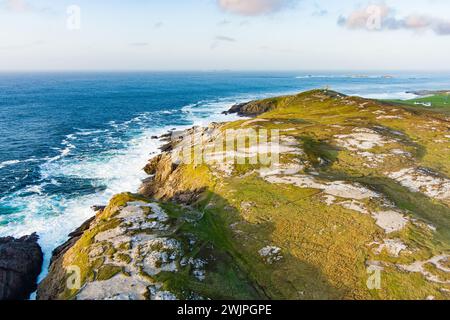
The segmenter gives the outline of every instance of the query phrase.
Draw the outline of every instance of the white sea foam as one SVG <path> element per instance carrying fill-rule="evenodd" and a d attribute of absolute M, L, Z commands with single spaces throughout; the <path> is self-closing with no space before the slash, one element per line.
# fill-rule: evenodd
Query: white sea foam
<path fill-rule="evenodd" d="M 39 159 L 32 157 L 33 158 L 22 160 L 10 160 L 2 162 L 0 162 L 0 169 L 5 168 L 5 167 L 21 163 L 35 162 L 36 161 L 42 160 L 43 159 Z"/>
<path fill-rule="evenodd" d="M 131 141 L 128 148 L 115 155 L 108 157 L 94 157 L 84 161 L 57 159 L 52 159 L 41 166 L 42 177 L 49 178 L 54 177 L 98 179 L 106 185 L 106 189 L 98 193 L 72 198 L 67 198 L 57 195 L 47 195 L 41 191 L 44 184 L 29 187 L 22 191 L 31 194 L 23 197 L 11 197 L 7 203 L 12 207 L 20 208 L 20 212 L 8 215 L 9 223 L 0 227 L 0 235 L 22 236 L 36 231 L 40 237 L 40 243 L 45 254 L 46 266 L 51 256 L 51 251 L 65 240 L 68 234 L 94 214 L 90 208 L 93 205 L 106 204 L 114 194 L 127 191 L 134 192 L 138 189 L 145 174 L 142 169 L 146 162 L 150 157 L 149 152 L 156 152 L 161 142 L 151 139 L 151 135 L 164 133 L 169 128 L 161 128 L 154 130 L 149 130 Z"/>
<path fill-rule="evenodd" d="M 40 235 L 40 243 L 45 254 L 44 270 L 40 277 L 41 280 L 46 274 L 52 250 L 67 239 L 67 235 L 89 218 L 94 214 L 90 208 L 93 205 L 102 205 L 107 203 L 114 194 L 127 191 L 134 192 L 138 189 L 142 181 L 146 176 L 142 169 L 152 155 L 159 152 L 160 141 L 152 139 L 152 136 L 163 134 L 175 126 L 169 123 L 163 127 L 148 127 L 152 122 L 152 113 L 144 113 L 128 121 L 120 123 L 116 121 L 109 122 L 110 130 L 99 130 L 77 129 L 75 133 L 66 136 L 62 143 L 59 155 L 47 159 L 41 166 L 41 178 L 47 181 L 36 186 L 31 186 L 21 191 L 21 195 L 11 195 L 6 199 L 2 199 L 2 203 L 18 210 L 14 213 L 8 214 L 8 224 L 0 224 L 0 236 L 13 236 L 17 237 L 36 232 Z M 178 126 L 178 130 L 185 129 L 193 125 L 203 126 L 213 122 L 231 121 L 239 117 L 235 115 L 225 115 L 221 112 L 228 110 L 233 104 L 280 94 L 281 93 L 266 93 L 262 95 L 245 95 L 233 98 L 219 99 L 212 101 L 204 101 L 196 104 L 185 106 L 182 111 L 191 124 L 182 127 Z M 110 133 L 121 131 L 128 132 L 131 128 L 141 128 L 139 133 L 126 143 L 127 147 L 117 151 L 110 151 L 98 154 L 85 159 L 81 159 L 75 156 L 76 142 L 79 137 L 92 136 L 92 144 L 100 143 L 99 137 L 106 138 L 106 143 L 118 143 Z M 89 181 L 97 180 L 99 185 L 106 186 L 100 191 L 92 194 L 75 197 L 68 197 L 56 194 L 48 195 L 43 191 L 45 186 L 49 184 L 57 185 L 61 178 L 74 178 L 85 179 Z M 0 167 L 10 165 L 17 162 L 8 161 L 0 163 Z M 73 152 L 74 157 L 68 157 Z"/>
<path fill-rule="evenodd" d="M 235 115 L 225 115 L 221 113 L 230 109 L 232 105 L 243 102 L 248 101 L 253 99 L 248 97 L 246 98 L 224 99 L 220 99 L 216 101 L 203 101 L 195 104 L 191 104 L 186 106 L 182 108 L 182 112 L 186 113 L 186 118 L 190 121 L 195 125 L 201 126 L 205 126 L 212 122 L 218 122 L 231 121 L 239 118 Z"/>
<path fill-rule="evenodd" d="M 5 161 L 0 163 L 0 169 L 10 165 L 14 165 L 15 164 L 20 163 L 20 160 L 8 160 L 10 161 Z"/>
<path fill-rule="evenodd" d="M 0 236 L 11 236 L 18 237 L 36 232 L 41 236 L 39 241 L 44 253 L 44 270 L 40 277 L 41 280 L 46 274 L 52 250 L 67 239 L 67 235 L 75 229 L 94 214 L 90 208 L 94 205 L 105 205 L 113 195 L 123 192 L 136 192 L 146 175 L 142 169 L 150 158 L 159 151 L 162 142 L 151 137 L 165 133 L 174 127 L 171 123 L 164 127 L 147 127 L 128 142 L 126 148 L 117 151 L 109 151 L 84 159 L 77 158 L 75 151 L 73 157 L 66 157 L 76 149 L 76 140 L 80 137 L 92 136 L 92 142 L 98 141 L 98 136 L 106 137 L 106 143 L 117 143 L 117 139 L 109 135 L 113 132 L 124 130 L 128 131 L 130 127 L 148 126 L 152 118 L 152 113 L 144 113 L 126 122 L 110 122 L 111 132 L 100 130 L 77 129 L 75 133 L 66 136 L 62 143 L 57 156 L 46 158 L 44 163 L 40 167 L 41 178 L 46 182 L 28 187 L 3 199 L 2 203 L 18 211 L 7 215 L 8 223 L 0 226 Z M 178 126 L 177 130 L 187 129 L 193 125 L 202 126 L 214 121 L 218 122 L 234 120 L 237 116 L 228 116 L 221 114 L 237 101 L 233 99 L 224 99 L 211 102 L 204 102 L 183 108 L 187 118 L 193 124 L 184 126 Z M 97 193 L 75 197 L 68 197 L 56 194 L 48 195 L 43 190 L 50 184 L 58 185 L 58 180 L 71 178 L 84 179 L 88 181 L 98 181 L 98 185 L 107 186 Z M 8 161 L 0 164 L 6 166 L 20 161 Z M 247 101 L 257 97 L 249 97 L 241 101 Z"/>
<path fill-rule="evenodd" d="M 90 135 L 104 133 L 108 131 L 106 130 L 99 130 L 101 129 L 95 130 L 85 129 L 75 128 L 77 131 L 77 133 L 68 135 L 67 138 L 70 138 L 75 139 L 77 135 L 78 136 L 88 136 Z"/>
<path fill-rule="evenodd" d="M 186 118 L 191 121 L 194 125 L 205 126 L 212 122 L 221 122 L 232 121 L 243 118 L 235 114 L 227 115 L 223 114 L 224 111 L 228 111 L 233 105 L 240 103 L 248 102 L 253 100 L 262 99 L 275 96 L 288 95 L 300 93 L 297 91 L 284 91 L 282 92 L 267 92 L 259 94 L 244 94 L 237 96 L 219 99 L 211 101 L 201 101 L 197 103 L 188 105 L 182 108 L 182 112 L 186 114 Z"/>

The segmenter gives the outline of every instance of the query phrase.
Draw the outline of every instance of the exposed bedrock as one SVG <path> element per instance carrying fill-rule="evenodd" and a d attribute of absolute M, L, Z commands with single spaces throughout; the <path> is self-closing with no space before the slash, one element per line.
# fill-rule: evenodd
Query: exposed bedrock
<path fill-rule="evenodd" d="M 242 103 L 234 105 L 227 111 L 223 113 L 226 114 L 237 114 L 240 116 L 257 116 L 263 113 L 271 110 L 275 108 L 276 107 L 275 103 L 274 103 L 270 101 L 252 101 L 250 102 Z"/>
<path fill-rule="evenodd" d="M 95 216 L 86 221 L 78 228 L 69 235 L 69 239 L 63 244 L 53 250 L 49 270 L 49 274 L 39 285 L 37 292 L 37 300 L 54 300 L 58 299 L 58 293 L 64 289 L 66 284 L 64 280 L 66 276 L 66 272 L 62 265 L 63 264 L 64 256 L 70 248 L 72 248 L 76 242 L 80 239 L 84 232 L 89 229 L 95 218 Z M 97 212 L 101 212 L 104 210 L 100 210 Z"/>

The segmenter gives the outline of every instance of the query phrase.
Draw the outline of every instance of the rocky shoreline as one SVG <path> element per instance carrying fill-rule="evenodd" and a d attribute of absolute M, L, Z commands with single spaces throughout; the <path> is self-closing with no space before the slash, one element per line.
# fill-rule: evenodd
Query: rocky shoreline
<path fill-rule="evenodd" d="M 227 111 L 223 112 L 223 114 L 237 114 L 244 117 L 255 117 L 276 108 L 276 103 L 270 99 L 258 101 L 253 101 L 242 103 L 236 104 Z"/>
<path fill-rule="evenodd" d="M 29 298 L 30 294 L 38 288 L 37 280 L 42 268 L 43 260 L 43 254 L 38 242 L 39 237 L 35 234 L 17 239 L 10 237 L 4 238 L 0 238 L 0 300 L 24 300 Z M 167 157 L 168 152 L 172 151 L 175 146 L 182 141 L 182 137 L 191 135 L 196 130 L 200 130 L 200 127 L 194 127 L 177 132 L 173 128 L 163 135 L 151 137 L 161 141 L 160 154 L 151 159 L 143 169 L 149 176 L 153 176 L 158 172 L 168 171 L 164 168 L 164 161 Z M 63 271 L 62 262 L 64 254 L 80 239 L 84 232 L 88 230 L 98 215 L 102 213 L 106 207 L 105 205 L 96 205 L 91 208 L 96 214 L 85 222 L 78 228 L 68 235 L 68 240 L 58 247 L 53 250 L 49 268 L 50 273 L 58 274 L 57 278 L 62 278 L 66 275 L 60 273 Z M 51 293 L 62 289 L 60 288 L 53 288 L 52 285 L 47 285 L 49 279 L 47 278 L 40 283 L 37 295 L 37 300 L 51 300 L 56 297 Z M 140 188 L 139 193 L 150 197 L 155 195 L 156 191 L 150 191 L 157 188 L 151 185 L 156 183 L 155 178 L 151 177 L 144 180 Z M 199 192 L 188 192 L 174 196 L 173 200 L 186 203 L 192 202 L 197 197 Z M 220 126 L 216 123 L 212 123 L 211 126 Z M 165 179 L 159 178 L 161 183 Z"/>
<path fill-rule="evenodd" d="M 195 127 L 178 132 L 173 130 L 159 137 L 163 143 L 160 154 L 152 158 L 143 169 L 148 175 L 136 194 L 126 193 L 116 195 L 108 205 L 95 206 L 96 215 L 71 234 L 67 242 L 54 250 L 48 276 L 38 285 L 37 300 L 92 299 L 99 300 L 243 299 L 448 299 L 450 293 L 448 238 L 450 208 L 450 165 L 447 171 L 417 156 L 425 145 L 433 157 L 445 157 L 445 147 L 450 147 L 444 140 L 450 130 L 447 118 L 420 112 L 412 113 L 397 106 L 344 95 L 326 90 L 315 90 L 294 96 L 279 97 L 235 105 L 228 112 L 254 119 L 222 123 L 212 123 L 206 127 Z M 214 161 L 218 154 L 212 154 L 212 163 L 184 164 L 174 157 L 183 148 L 190 150 L 197 146 L 194 137 L 199 138 L 207 149 L 222 138 L 225 128 L 275 128 L 282 133 L 279 143 L 280 163 L 270 169 L 254 165 Z M 378 292 L 364 286 L 368 267 L 383 270 L 387 283 Z M 433 128 L 433 139 L 413 140 L 418 130 L 425 139 L 428 126 Z M 440 153 L 433 152 L 437 135 L 441 141 Z"/>
<path fill-rule="evenodd" d="M 181 144 L 186 137 L 191 137 L 195 134 L 207 135 L 211 139 L 213 131 L 225 124 L 212 122 L 208 127 L 200 127 L 196 126 L 183 130 L 177 132 L 175 128 L 160 136 L 154 136 L 151 138 L 160 140 L 162 144 L 160 148 L 161 153 L 153 157 L 143 169 L 150 176 L 143 180 L 137 194 L 133 195 L 130 194 L 129 197 L 138 199 L 143 196 L 146 199 L 162 200 L 174 202 L 182 206 L 188 206 L 197 201 L 206 188 L 201 188 L 189 190 L 185 190 L 180 186 L 176 185 L 177 178 L 170 177 L 176 171 L 177 167 L 172 160 L 172 153 L 175 147 Z M 37 300 L 53 300 L 61 298 L 60 294 L 65 291 L 65 285 L 67 276 L 64 265 L 64 257 L 82 237 L 84 233 L 94 227 L 101 220 L 105 210 L 111 210 L 110 206 L 98 205 L 91 207 L 97 214 L 88 220 L 81 226 L 69 235 L 69 239 L 63 244 L 53 251 L 49 269 L 49 275 L 39 284 L 37 295 Z M 251 116 L 244 112 L 240 112 L 240 116 Z M 234 113 L 236 106 L 234 106 L 230 109 L 230 113 Z"/>
<path fill-rule="evenodd" d="M 37 242 L 39 237 L 35 234 L 16 239 L 11 237 L 0 238 L 0 300 L 25 300 L 29 298 L 31 293 L 35 291 L 37 287 L 37 278 L 40 273 L 43 260 L 43 254 L 41 249 Z"/>

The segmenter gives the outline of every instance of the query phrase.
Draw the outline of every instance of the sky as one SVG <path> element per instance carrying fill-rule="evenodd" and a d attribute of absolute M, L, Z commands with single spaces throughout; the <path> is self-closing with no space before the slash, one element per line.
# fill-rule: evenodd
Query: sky
<path fill-rule="evenodd" d="M 318 70 L 403 70 L 450 71 L 450 0 L 392 0 L 376 1 L 354 0 L 109 0 L 0 0 L 0 71 L 115 70 L 121 71 L 168 70 Z"/>

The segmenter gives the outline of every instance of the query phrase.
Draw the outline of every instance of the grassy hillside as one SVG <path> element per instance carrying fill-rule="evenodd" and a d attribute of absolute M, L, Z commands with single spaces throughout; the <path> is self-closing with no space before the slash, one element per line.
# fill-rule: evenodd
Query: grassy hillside
<path fill-rule="evenodd" d="M 276 129 L 280 132 L 279 161 L 269 167 L 249 160 L 254 155 L 246 142 L 246 150 L 233 149 L 235 154 L 246 155 L 242 164 L 230 159 L 219 160 L 217 151 L 212 150 L 207 161 L 199 164 L 174 162 L 174 152 L 181 147 L 194 150 L 199 145 L 186 138 L 174 143 L 175 151 L 169 151 L 151 161 L 145 170 L 152 176 L 144 183 L 140 195 L 123 195 L 116 197 L 75 244 L 52 265 L 49 276 L 39 288 L 41 298 L 167 298 L 190 299 L 202 298 L 221 299 L 450 299 L 450 118 L 442 113 L 413 109 L 401 105 L 345 96 L 332 91 L 315 90 L 310 92 L 253 102 L 247 108 L 251 114 L 259 114 L 259 103 L 264 112 L 257 117 L 204 128 L 199 134 L 205 143 L 202 148 L 207 151 L 213 144 L 221 144 L 228 129 Z M 72 264 L 81 264 L 83 287 L 76 290 L 66 290 L 63 285 L 67 279 L 65 271 Z"/>
<path fill-rule="evenodd" d="M 418 98 L 407 100 L 386 100 L 390 102 L 402 105 L 414 107 L 420 109 L 430 110 L 450 114 L 450 94 L 446 93 L 441 93 L 439 94 L 434 94 Z"/>

